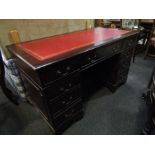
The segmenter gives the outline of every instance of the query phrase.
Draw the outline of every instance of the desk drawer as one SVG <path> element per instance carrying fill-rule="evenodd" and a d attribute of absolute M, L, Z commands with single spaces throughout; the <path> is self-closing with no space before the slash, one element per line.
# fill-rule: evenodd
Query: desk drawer
<path fill-rule="evenodd" d="M 50 65 L 51 66 L 47 66 L 43 68 L 38 71 L 42 85 L 45 86 L 46 86 L 51 83 L 51 82 L 56 80 L 69 74 L 76 71 L 81 68 L 80 67 L 81 61 L 79 61 L 79 59 L 76 55 L 75 57 L 69 58 L 62 61 L 60 61 Z"/>
<path fill-rule="evenodd" d="M 81 92 L 80 87 L 81 86 L 76 86 L 76 87 L 72 89 L 68 92 L 63 94 L 62 95 L 57 97 L 56 99 L 52 100 L 49 104 L 50 110 L 53 115 L 57 113 L 62 111 L 68 107 L 72 105 L 73 102 L 77 99 L 81 97 L 80 90 Z"/>
<path fill-rule="evenodd" d="M 57 134 L 61 134 L 71 125 L 79 120 L 83 118 L 84 114 L 84 112 L 82 108 L 80 111 L 79 111 L 69 119 L 68 120 L 63 122 L 64 123 L 59 124 L 55 124 L 54 129 L 55 129 L 55 133 Z"/>
<path fill-rule="evenodd" d="M 114 55 L 120 52 L 123 48 L 123 42 L 121 41 L 122 42 L 117 42 L 112 44 L 100 47 L 99 47 L 88 52 L 84 54 L 83 53 L 82 59 L 81 61 L 83 62 L 82 67 L 88 66 L 88 65 L 93 63 L 101 59 L 105 59 Z"/>
<path fill-rule="evenodd" d="M 44 93 L 48 101 L 49 101 L 58 96 L 66 92 L 69 92 L 72 88 L 80 83 L 80 77 L 79 73 L 75 73 L 77 74 L 74 74 L 68 77 L 58 80 L 53 83 L 48 87 L 44 89 Z"/>
<path fill-rule="evenodd" d="M 81 67 L 84 67 L 96 62 L 97 61 L 102 60 L 100 59 L 105 59 L 117 54 L 120 53 L 124 55 L 126 55 L 126 57 L 130 59 L 132 54 L 132 50 L 130 49 L 133 49 L 135 45 L 136 41 L 136 37 L 134 36 L 131 37 L 124 40 L 120 40 L 114 43 L 112 43 L 108 45 L 103 46 L 93 49 L 88 52 L 84 53 L 81 57 Z"/>
<path fill-rule="evenodd" d="M 117 42 L 104 47 L 100 47 L 94 50 L 94 59 L 96 59 L 105 58 L 113 55 L 118 53 L 122 50 L 123 46 L 123 44 L 120 40 L 120 42 Z"/>
<path fill-rule="evenodd" d="M 83 109 L 83 107 L 80 99 L 79 101 L 78 101 L 67 110 L 64 112 L 54 117 L 53 121 L 54 123 L 54 125 L 58 126 L 69 120 L 71 120 L 77 113 Z"/>

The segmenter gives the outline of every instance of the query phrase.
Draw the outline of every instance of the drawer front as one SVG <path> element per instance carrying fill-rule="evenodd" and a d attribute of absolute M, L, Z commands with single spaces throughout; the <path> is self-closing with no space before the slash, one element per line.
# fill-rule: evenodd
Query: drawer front
<path fill-rule="evenodd" d="M 84 53 L 81 55 L 81 67 L 85 67 L 88 66 L 94 62 L 94 50 L 91 50 L 91 51 Z"/>
<path fill-rule="evenodd" d="M 105 59 L 110 57 L 120 52 L 123 48 L 123 42 L 121 41 L 119 42 L 117 42 L 106 46 L 102 46 L 92 50 L 87 53 L 85 53 L 82 57 L 82 63 L 83 61 L 82 67 L 85 67 L 102 59 Z"/>
<path fill-rule="evenodd" d="M 72 90 L 68 92 L 63 94 L 64 95 L 59 96 L 55 99 L 50 102 L 49 104 L 50 110 L 53 115 L 58 113 L 59 112 L 63 111 L 63 110 L 72 105 L 73 102 L 77 99 L 81 97 L 80 90 L 81 92 L 80 87 L 81 86 L 76 86 L 76 87 L 72 89 Z"/>
<path fill-rule="evenodd" d="M 123 46 L 123 44 L 120 40 L 120 42 L 117 42 L 104 47 L 100 47 L 94 50 L 94 58 L 97 59 L 104 58 L 108 58 L 110 56 L 111 58 L 111 56 L 120 52 Z"/>
<path fill-rule="evenodd" d="M 61 114 L 56 116 L 57 117 L 54 117 L 53 121 L 54 125 L 58 126 L 66 122 L 67 121 L 72 119 L 77 113 L 83 109 L 83 107 L 81 101 L 80 100 L 77 102 L 67 110 Z"/>
<path fill-rule="evenodd" d="M 38 71 L 38 73 L 39 75 L 43 86 L 47 86 L 49 84 L 53 81 L 54 81 L 71 73 L 79 69 L 80 69 L 81 63 L 81 62 L 77 56 L 71 58 L 69 58 L 62 61 L 60 61 L 49 66 L 43 68 Z"/>
<path fill-rule="evenodd" d="M 66 92 L 69 92 L 72 88 L 80 83 L 80 76 L 77 72 L 77 74 L 75 74 L 67 78 L 61 79 L 57 81 L 56 81 L 50 85 L 50 86 L 45 89 L 44 88 L 44 93 L 48 101 L 49 101 L 58 96 Z"/>
<path fill-rule="evenodd" d="M 54 129 L 55 129 L 55 133 L 57 134 L 61 134 L 71 125 L 77 121 L 83 118 L 84 114 L 84 112 L 85 111 L 81 110 L 79 111 L 70 119 L 69 119 L 61 124 L 55 124 Z"/>

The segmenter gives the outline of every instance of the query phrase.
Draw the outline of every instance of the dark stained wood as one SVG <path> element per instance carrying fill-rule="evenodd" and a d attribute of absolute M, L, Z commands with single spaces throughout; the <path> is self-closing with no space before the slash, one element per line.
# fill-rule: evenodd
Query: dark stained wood
<path fill-rule="evenodd" d="M 84 112 L 83 107 L 84 91 L 88 91 L 89 87 L 94 87 L 97 85 L 97 81 L 100 86 L 103 84 L 110 88 L 113 92 L 121 85 L 126 82 L 131 60 L 132 53 L 134 49 L 136 43 L 137 31 L 126 32 L 124 35 L 119 35 L 113 38 L 108 39 L 96 44 L 89 45 L 79 49 L 70 54 L 52 58 L 46 60 L 40 61 L 37 59 L 21 50 L 18 46 L 14 45 L 7 46 L 8 50 L 11 52 L 15 59 L 18 67 L 21 73 L 22 77 L 25 82 L 25 86 L 30 99 L 31 99 L 42 112 L 46 117 L 48 121 L 53 127 L 55 129 L 56 133 L 60 133 L 65 130 L 68 126 L 77 120 L 83 117 Z"/>

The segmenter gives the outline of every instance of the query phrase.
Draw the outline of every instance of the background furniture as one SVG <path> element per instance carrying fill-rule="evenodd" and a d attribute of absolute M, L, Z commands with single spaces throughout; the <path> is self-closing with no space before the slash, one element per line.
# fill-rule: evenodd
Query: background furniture
<path fill-rule="evenodd" d="M 153 20 L 152 27 L 149 33 L 148 42 L 146 47 L 145 56 L 144 54 L 144 59 L 147 57 L 151 57 L 155 58 L 155 33 L 154 35 L 155 31 L 155 20 Z"/>
<path fill-rule="evenodd" d="M 131 27 L 135 28 L 134 27 L 139 30 L 139 34 L 137 38 L 137 44 L 134 52 L 133 53 L 133 61 L 134 63 L 135 59 L 136 54 L 144 52 L 145 52 L 145 55 L 146 55 L 146 52 L 145 51 L 148 49 L 148 45 L 152 32 L 154 25 L 154 20 L 148 21 L 150 20 L 142 20 L 138 19 L 140 20 L 135 20 L 135 25 Z"/>
<path fill-rule="evenodd" d="M 138 31 L 139 29 L 139 33 L 137 37 L 137 44 L 135 50 L 133 54 L 133 62 L 135 62 L 135 58 L 136 54 L 141 53 L 139 52 L 144 52 L 146 48 L 148 41 L 149 35 L 149 31 L 145 30 L 144 28 L 139 26 Z"/>
<path fill-rule="evenodd" d="M 152 133 L 152 132 L 155 128 L 155 67 L 152 72 L 152 74 L 150 78 L 150 80 L 148 84 L 148 91 L 142 95 L 143 98 L 147 106 L 148 113 L 148 117 L 147 122 L 146 122 L 144 127 L 142 131 L 142 134 L 147 135 Z"/>
<path fill-rule="evenodd" d="M 108 28 L 120 28 L 121 26 L 121 19 L 95 19 L 95 24 L 94 24 L 96 28 L 98 26 Z"/>
<path fill-rule="evenodd" d="M 94 22 L 95 27 L 99 27 L 97 26 L 103 27 L 104 25 L 104 20 L 102 19 L 95 19 Z"/>
<path fill-rule="evenodd" d="M 121 29 L 132 30 L 133 30 L 135 26 L 138 26 L 138 20 L 136 19 L 121 19 L 120 24 L 121 24 L 120 27 Z"/>
<path fill-rule="evenodd" d="M 0 49 L 0 74 L 1 72 L 0 79 L 0 85 L 2 90 L 7 98 L 13 103 L 17 105 L 19 104 L 18 101 L 18 97 L 16 93 L 16 89 L 11 85 L 13 84 L 10 84 L 9 79 L 8 81 L 9 77 L 6 79 L 7 76 L 5 75 L 7 74 L 6 70 L 6 66 L 3 60 L 2 53 L 3 55 L 1 48 Z"/>
<path fill-rule="evenodd" d="M 16 66 L 14 62 L 14 58 L 13 60 L 11 56 L 10 55 L 8 59 L 6 55 L 6 52 L 3 52 L 2 48 L 0 48 L 1 58 L 1 68 L 2 72 L 1 79 L 1 86 L 4 93 L 13 103 L 17 105 L 19 104 L 18 100 L 21 99 L 25 101 L 26 100 L 26 96 L 24 88 L 20 75 Z M 18 32 L 15 30 L 9 32 L 9 38 L 12 43 L 15 44 L 20 42 L 20 40 Z"/>
<path fill-rule="evenodd" d="M 109 21 L 111 22 L 110 27 L 113 28 L 121 28 L 121 19 L 110 19 Z"/>

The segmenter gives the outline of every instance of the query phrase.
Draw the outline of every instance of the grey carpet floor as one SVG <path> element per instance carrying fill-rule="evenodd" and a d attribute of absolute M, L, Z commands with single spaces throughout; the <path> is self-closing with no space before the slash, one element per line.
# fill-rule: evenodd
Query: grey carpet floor
<path fill-rule="evenodd" d="M 52 132 L 51 130 L 42 117 L 41 117 L 39 112 L 33 107 L 30 104 L 26 103 L 21 103 L 19 106 L 15 105 L 8 100 L 4 95 L 1 89 L 0 90 L 0 134 L 3 135 L 40 135 L 38 134 L 45 135 L 52 134 Z"/>
<path fill-rule="evenodd" d="M 115 93 L 111 93 L 108 89 L 104 88 L 95 93 L 85 104 L 85 113 L 84 118 L 70 126 L 63 134 L 70 135 L 74 134 L 79 135 L 100 135 L 98 134 L 106 135 L 133 135 L 140 134 L 141 129 L 144 127 L 145 122 L 147 119 L 147 109 L 144 103 L 141 98 L 142 93 L 146 92 L 148 83 L 152 70 L 155 65 L 155 61 L 151 59 L 143 60 L 142 54 L 136 57 L 136 62 L 131 64 L 130 70 L 128 78 L 127 83 L 119 88 Z M 0 89 L 0 134 L 52 134 L 52 132 L 46 123 L 41 117 L 39 113 L 30 105 L 26 103 L 21 103 L 20 106 L 13 105 L 3 94 Z"/>

